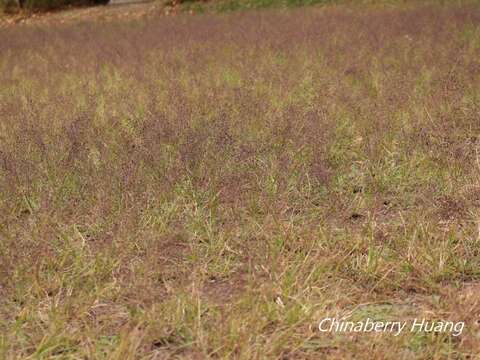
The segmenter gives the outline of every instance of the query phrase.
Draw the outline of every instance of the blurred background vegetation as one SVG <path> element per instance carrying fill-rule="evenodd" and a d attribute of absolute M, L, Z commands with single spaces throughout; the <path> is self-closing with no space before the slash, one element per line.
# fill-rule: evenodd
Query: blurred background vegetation
<path fill-rule="evenodd" d="M 410 3 L 415 0 L 157 0 L 167 7 L 179 8 L 184 11 L 193 11 L 197 13 L 207 12 L 211 11 L 216 12 L 227 12 L 239 10 L 270 8 L 287 8 L 323 4 L 340 4 L 344 3 L 355 4 L 372 4 L 376 3 L 389 4 L 393 4 Z M 59 9 L 74 6 L 82 6 L 103 5 L 107 4 L 112 0 L 0 0 L 0 12 L 8 13 L 22 11 L 41 11 Z M 461 2 L 463 0 L 436 0 L 435 3 L 446 1 L 452 2 L 453 1 Z M 131 0 L 134 2 L 143 0 Z M 418 2 L 424 0 L 416 0 Z"/>
<path fill-rule="evenodd" d="M 240 10 L 270 8 L 287 8 L 316 5 L 341 4 L 367 5 L 369 4 L 394 5 L 418 3 L 451 4 L 456 3 L 460 5 L 466 3 L 478 3 L 480 0 L 153 0 L 161 3 L 166 7 L 178 8 L 183 11 L 192 11 L 196 13 L 211 12 L 227 12 Z M 108 4 L 111 0 L 0 0 L 0 13 L 14 13 L 20 11 L 40 11 L 60 9 L 73 6 L 83 6 L 104 5 Z M 143 0 L 132 0 L 132 2 L 140 2 Z M 150 0 L 144 0 L 146 3 Z"/>
<path fill-rule="evenodd" d="M 82 6 L 103 5 L 108 3 L 108 0 L 0 0 L 0 12 L 10 13 L 20 11 L 18 10 L 43 11 L 47 10 L 60 9 L 69 6 Z"/>

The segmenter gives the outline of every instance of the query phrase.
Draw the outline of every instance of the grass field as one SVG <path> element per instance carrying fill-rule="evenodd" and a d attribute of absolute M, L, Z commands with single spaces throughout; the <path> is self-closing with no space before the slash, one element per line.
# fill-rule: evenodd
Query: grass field
<path fill-rule="evenodd" d="M 480 353 L 480 13 L 479 5 L 449 4 L 375 7 L 343 6 L 157 18 L 143 21 L 79 22 L 55 26 L 13 26 L 0 31 L 0 359 L 202 359 L 206 358 L 265 359 L 475 359 Z M 405 321 L 417 318 L 466 322 L 460 336 L 445 332 L 359 333 L 320 333 L 318 323 L 326 317 Z"/>

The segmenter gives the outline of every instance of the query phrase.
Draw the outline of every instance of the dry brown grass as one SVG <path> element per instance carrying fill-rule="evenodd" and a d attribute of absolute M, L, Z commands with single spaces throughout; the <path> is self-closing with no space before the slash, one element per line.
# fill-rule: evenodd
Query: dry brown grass
<path fill-rule="evenodd" d="M 0 35 L 0 358 L 63 359 L 211 358 L 312 358 L 472 358 L 480 353 L 479 341 L 480 141 L 480 10 L 477 6 L 435 5 L 404 8 L 342 7 L 167 18 L 139 22 L 77 23 L 61 26 L 7 28 Z M 349 335 L 322 334 L 314 329 L 321 318 L 351 312 L 360 317 L 406 319 L 418 317 L 467 321 L 463 335 L 404 333 L 400 336 L 363 334 Z"/>

